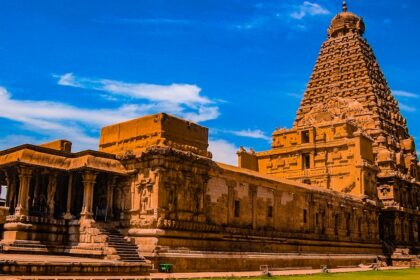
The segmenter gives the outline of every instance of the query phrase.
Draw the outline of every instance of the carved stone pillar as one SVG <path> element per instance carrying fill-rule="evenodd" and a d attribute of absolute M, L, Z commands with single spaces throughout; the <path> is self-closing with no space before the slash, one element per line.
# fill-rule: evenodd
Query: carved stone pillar
<path fill-rule="evenodd" d="M 85 171 L 82 175 L 84 187 L 83 204 L 81 213 L 81 217 L 87 219 L 91 219 L 93 216 L 92 208 L 93 204 L 93 197 L 94 187 L 96 180 L 97 174 L 93 172 L 89 171 Z"/>
<path fill-rule="evenodd" d="M 69 220 L 73 218 L 72 214 L 71 213 L 72 192 L 73 184 L 73 174 L 70 174 L 69 177 L 68 185 L 67 196 L 66 212 L 64 216 L 64 219 Z"/>
<path fill-rule="evenodd" d="M 164 175 L 166 170 L 163 168 L 159 167 L 155 169 L 154 168 L 153 175 L 153 181 L 152 179 L 153 187 L 151 196 L 152 202 L 152 206 L 155 210 L 154 215 L 154 219 L 159 219 L 160 215 L 164 212 L 163 208 L 165 208 L 163 201 L 160 197 L 162 194 L 162 196 L 167 195 L 164 190 Z"/>
<path fill-rule="evenodd" d="M 15 213 L 16 216 L 23 216 L 28 214 L 29 198 L 28 193 L 32 174 L 32 170 L 28 168 L 24 167 L 20 167 L 18 170 L 20 183 L 19 189 L 19 193 L 16 210 Z"/>
<path fill-rule="evenodd" d="M 54 173 L 50 173 L 49 177 L 48 188 L 47 187 L 48 195 L 47 199 L 48 209 L 48 216 L 51 217 L 54 215 L 55 201 L 55 195 L 57 184 L 57 173 L 53 172 Z"/>

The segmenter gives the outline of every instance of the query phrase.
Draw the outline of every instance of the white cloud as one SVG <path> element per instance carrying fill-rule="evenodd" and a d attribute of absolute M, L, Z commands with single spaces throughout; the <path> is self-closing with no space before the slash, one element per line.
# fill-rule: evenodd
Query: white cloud
<path fill-rule="evenodd" d="M 213 155 L 213 160 L 224 163 L 232 165 L 237 166 L 237 156 L 236 152 L 240 149 L 233 144 L 225 140 L 217 139 L 210 139 L 209 144 L 209 151 L 211 151 Z"/>
<path fill-rule="evenodd" d="M 201 88 L 195 85 L 187 84 L 177 84 L 163 85 L 140 83 L 129 83 L 120 81 L 105 79 L 95 79 L 78 77 L 69 72 L 60 76 L 54 76 L 58 81 L 59 85 L 82 88 L 107 93 L 99 95 L 109 100 L 119 97 L 141 100 L 145 104 L 152 104 L 156 108 L 165 109 L 166 112 L 178 115 L 194 122 L 198 122 L 210 120 L 218 118 L 220 114 L 219 109 L 215 101 L 201 95 Z"/>
<path fill-rule="evenodd" d="M 392 92 L 394 96 L 409 98 L 418 98 L 419 96 L 417 94 L 405 91 L 399 90 L 393 90 Z"/>
<path fill-rule="evenodd" d="M 137 117 L 146 113 L 151 109 L 147 106 L 125 105 L 112 109 L 87 109 L 74 107 L 69 105 L 57 102 L 24 100 L 13 99 L 12 95 L 4 88 L 0 86 L 0 117 L 21 123 L 26 130 L 32 131 L 45 136 L 42 141 L 47 139 L 52 141 L 51 137 L 58 138 L 65 138 L 75 142 L 75 149 L 95 149 L 99 140 L 95 137 L 90 136 L 87 132 L 98 131 L 101 126 L 118 122 Z M 12 140 L 2 143 L 3 147 L 9 142 L 15 144 Z M 15 141 L 20 141 L 18 137 Z"/>
<path fill-rule="evenodd" d="M 311 16 L 322 15 L 326 15 L 331 14 L 329 10 L 316 3 L 313 3 L 308 1 L 304 1 L 302 4 L 297 7 L 296 6 L 296 11 L 290 14 L 291 17 L 295 19 L 300 20 L 307 16 L 307 15 Z"/>
<path fill-rule="evenodd" d="M 5 88 L 0 87 L 0 117 L 21 123 L 25 129 L 42 136 L 43 141 L 52 137 L 57 138 L 64 138 L 74 141 L 75 150 L 82 149 L 96 149 L 98 142 L 97 135 L 100 127 L 153 113 L 164 112 L 170 113 L 195 122 L 199 122 L 218 118 L 220 114 L 219 109 L 215 101 L 201 95 L 201 89 L 195 85 L 183 84 L 162 85 L 150 84 L 135 84 L 118 81 L 83 78 L 77 77 L 72 72 L 59 76 L 55 75 L 59 85 L 86 89 L 98 91 L 98 97 L 120 104 L 111 108 L 80 108 L 60 102 L 46 101 L 22 100 L 14 98 Z"/>
<path fill-rule="evenodd" d="M 261 139 L 269 141 L 271 141 L 271 138 L 265 135 L 265 133 L 261 130 L 258 129 L 254 130 L 246 129 L 248 130 L 232 131 L 227 131 L 230 133 L 238 136 L 252 138 L 257 139 Z"/>
<path fill-rule="evenodd" d="M 63 103 L 47 101 L 41 101 L 21 100 L 13 99 L 10 93 L 4 88 L 0 87 L 0 100 L 1 104 L 0 117 L 14 120 L 33 125 L 45 129 L 56 129 L 63 128 L 56 123 L 62 121 L 75 121 L 90 124 L 96 126 L 100 126 L 125 120 L 128 118 L 136 116 L 141 113 L 148 112 L 149 106 L 128 105 L 124 105 L 118 108 L 112 109 L 86 109 L 74 107 Z"/>
<path fill-rule="evenodd" d="M 405 104 L 400 102 L 399 105 L 400 109 L 407 112 L 415 112 L 416 110 L 416 108 Z"/>
<path fill-rule="evenodd" d="M 59 78 L 58 83 L 60 85 L 67 86 L 80 87 L 80 86 L 75 80 L 73 73 L 67 73 L 65 74 L 60 76 L 54 75 L 54 77 Z"/>

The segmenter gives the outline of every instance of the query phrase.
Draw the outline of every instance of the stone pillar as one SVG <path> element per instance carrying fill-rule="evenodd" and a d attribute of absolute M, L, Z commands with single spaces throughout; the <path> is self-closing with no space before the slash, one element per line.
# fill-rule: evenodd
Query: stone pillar
<path fill-rule="evenodd" d="M 151 175 L 153 185 L 152 190 L 151 198 L 152 202 L 152 206 L 155 212 L 154 213 L 154 219 L 159 219 L 161 215 L 164 211 L 164 207 L 163 200 L 158 198 L 162 197 L 167 194 L 164 193 L 165 188 L 164 187 L 164 176 L 166 169 L 162 168 L 163 167 L 154 168 L 153 175 Z"/>
<path fill-rule="evenodd" d="M 278 208 L 281 203 L 280 198 L 281 200 L 281 194 L 279 190 L 273 190 L 273 211 L 272 215 L 273 223 L 273 228 L 276 230 L 278 230 L 278 221 L 280 220 Z"/>
<path fill-rule="evenodd" d="M 71 213 L 72 192 L 73 184 L 73 174 L 70 174 L 69 177 L 68 185 L 67 196 L 66 212 L 64 216 L 64 219 L 69 220 L 73 218 L 72 214 Z"/>
<path fill-rule="evenodd" d="M 38 173 L 36 176 L 35 174 L 35 183 L 31 205 L 32 208 L 36 208 L 38 205 L 37 206 L 38 201 L 40 185 L 40 177 Z M 34 209 L 37 210 L 39 209 Z"/>
<path fill-rule="evenodd" d="M 257 226 L 257 187 L 252 185 L 253 186 L 250 186 L 251 199 L 252 211 L 252 229 L 255 230 L 256 230 Z"/>
<path fill-rule="evenodd" d="M 84 187 L 83 204 L 81 213 L 81 217 L 87 219 L 92 219 L 93 215 L 92 209 L 93 201 L 93 197 L 94 187 L 96 180 L 97 174 L 93 172 L 89 171 L 85 171 L 82 175 Z"/>
<path fill-rule="evenodd" d="M 50 218 L 53 217 L 54 213 L 55 203 L 55 195 L 57 184 L 57 173 L 53 172 L 49 174 L 49 179 L 47 191 L 48 194 L 47 195 L 48 215 Z"/>
<path fill-rule="evenodd" d="M 6 202 L 6 206 L 9 207 L 10 210 L 14 209 L 14 208 L 16 204 L 15 196 L 16 192 L 16 181 L 14 173 L 10 172 L 6 172 L 6 179 L 7 187 Z"/>
<path fill-rule="evenodd" d="M 227 207 L 227 225 L 231 225 L 232 220 L 233 222 L 234 208 L 234 190 L 236 183 L 235 181 L 227 181 L 228 190 Z"/>
<path fill-rule="evenodd" d="M 326 227 L 325 232 L 327 236 L 331 237 L 335 236 L 335 219 L 334 212 L 333 203 L 329 201 L 328 203 L 327 201 L 327 205 L 325 213 L 326 215 Z"/>
<path fill-rule="evenodd" d="M 110 180 L 108 181 L 107 188 L 107 218 L 113 218 L 113 198 L 114 188 L 116 184 L 117 177 L 115 176 L 111 176 Z"/>
<path fill-rule="evenodd" d="M 32 175 L 32 170 L 26 167 L 20 167 L 18 170 L 20 182 L 19 190 L 19 194 L 15 214 L 17 216 L 23 216 L 28 215 L 29 198 L 28 195 L 30 183 Z"/>

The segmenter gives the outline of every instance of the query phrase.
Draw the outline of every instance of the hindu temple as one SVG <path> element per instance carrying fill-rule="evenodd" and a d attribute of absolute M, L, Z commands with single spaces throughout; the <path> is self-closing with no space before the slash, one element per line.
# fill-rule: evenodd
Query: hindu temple
<path fill-rule="evenodd" d="M 238 152 L 238 167 L 213 161 L 208 146 L 208 128 L 164 113 L 146 116 L 102 128 L 98 151 L 73 152 L 71 141 L 59 140 L 39 145 L 26 144 L 0 151 L 0 184 L 7 187 L 5 206 L 0 207 L 1 243 L 2 252 L 76 256 L 112 260 L 137 273 L 144 273 L 162 263 L 171 263 L 175 271 L 225 271 L 258 270 L 261 264 L 276 267 L 318 267 L 324 263 L 332 267 L 374 262 L 379 259 L 394 265 L 417 260 L 420 252 L 420 169 L 414 141 L 371 48 L 364 36 L 365 26 L 363 19 L 348 10 L 344 3 L 342 11 L 332 19 L 292 127 L 273 131 L 271 150 L 256 152 L 241 148 Z"/>

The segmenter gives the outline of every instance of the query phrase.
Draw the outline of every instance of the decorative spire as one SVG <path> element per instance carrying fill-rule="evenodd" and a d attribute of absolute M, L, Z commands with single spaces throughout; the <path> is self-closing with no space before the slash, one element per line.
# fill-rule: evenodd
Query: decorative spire
<path fill-rule="evenodd" d="M 342 8 L 342 12 L 347 12 L 347 5 L 346 1 L 343 1 Z"/>

